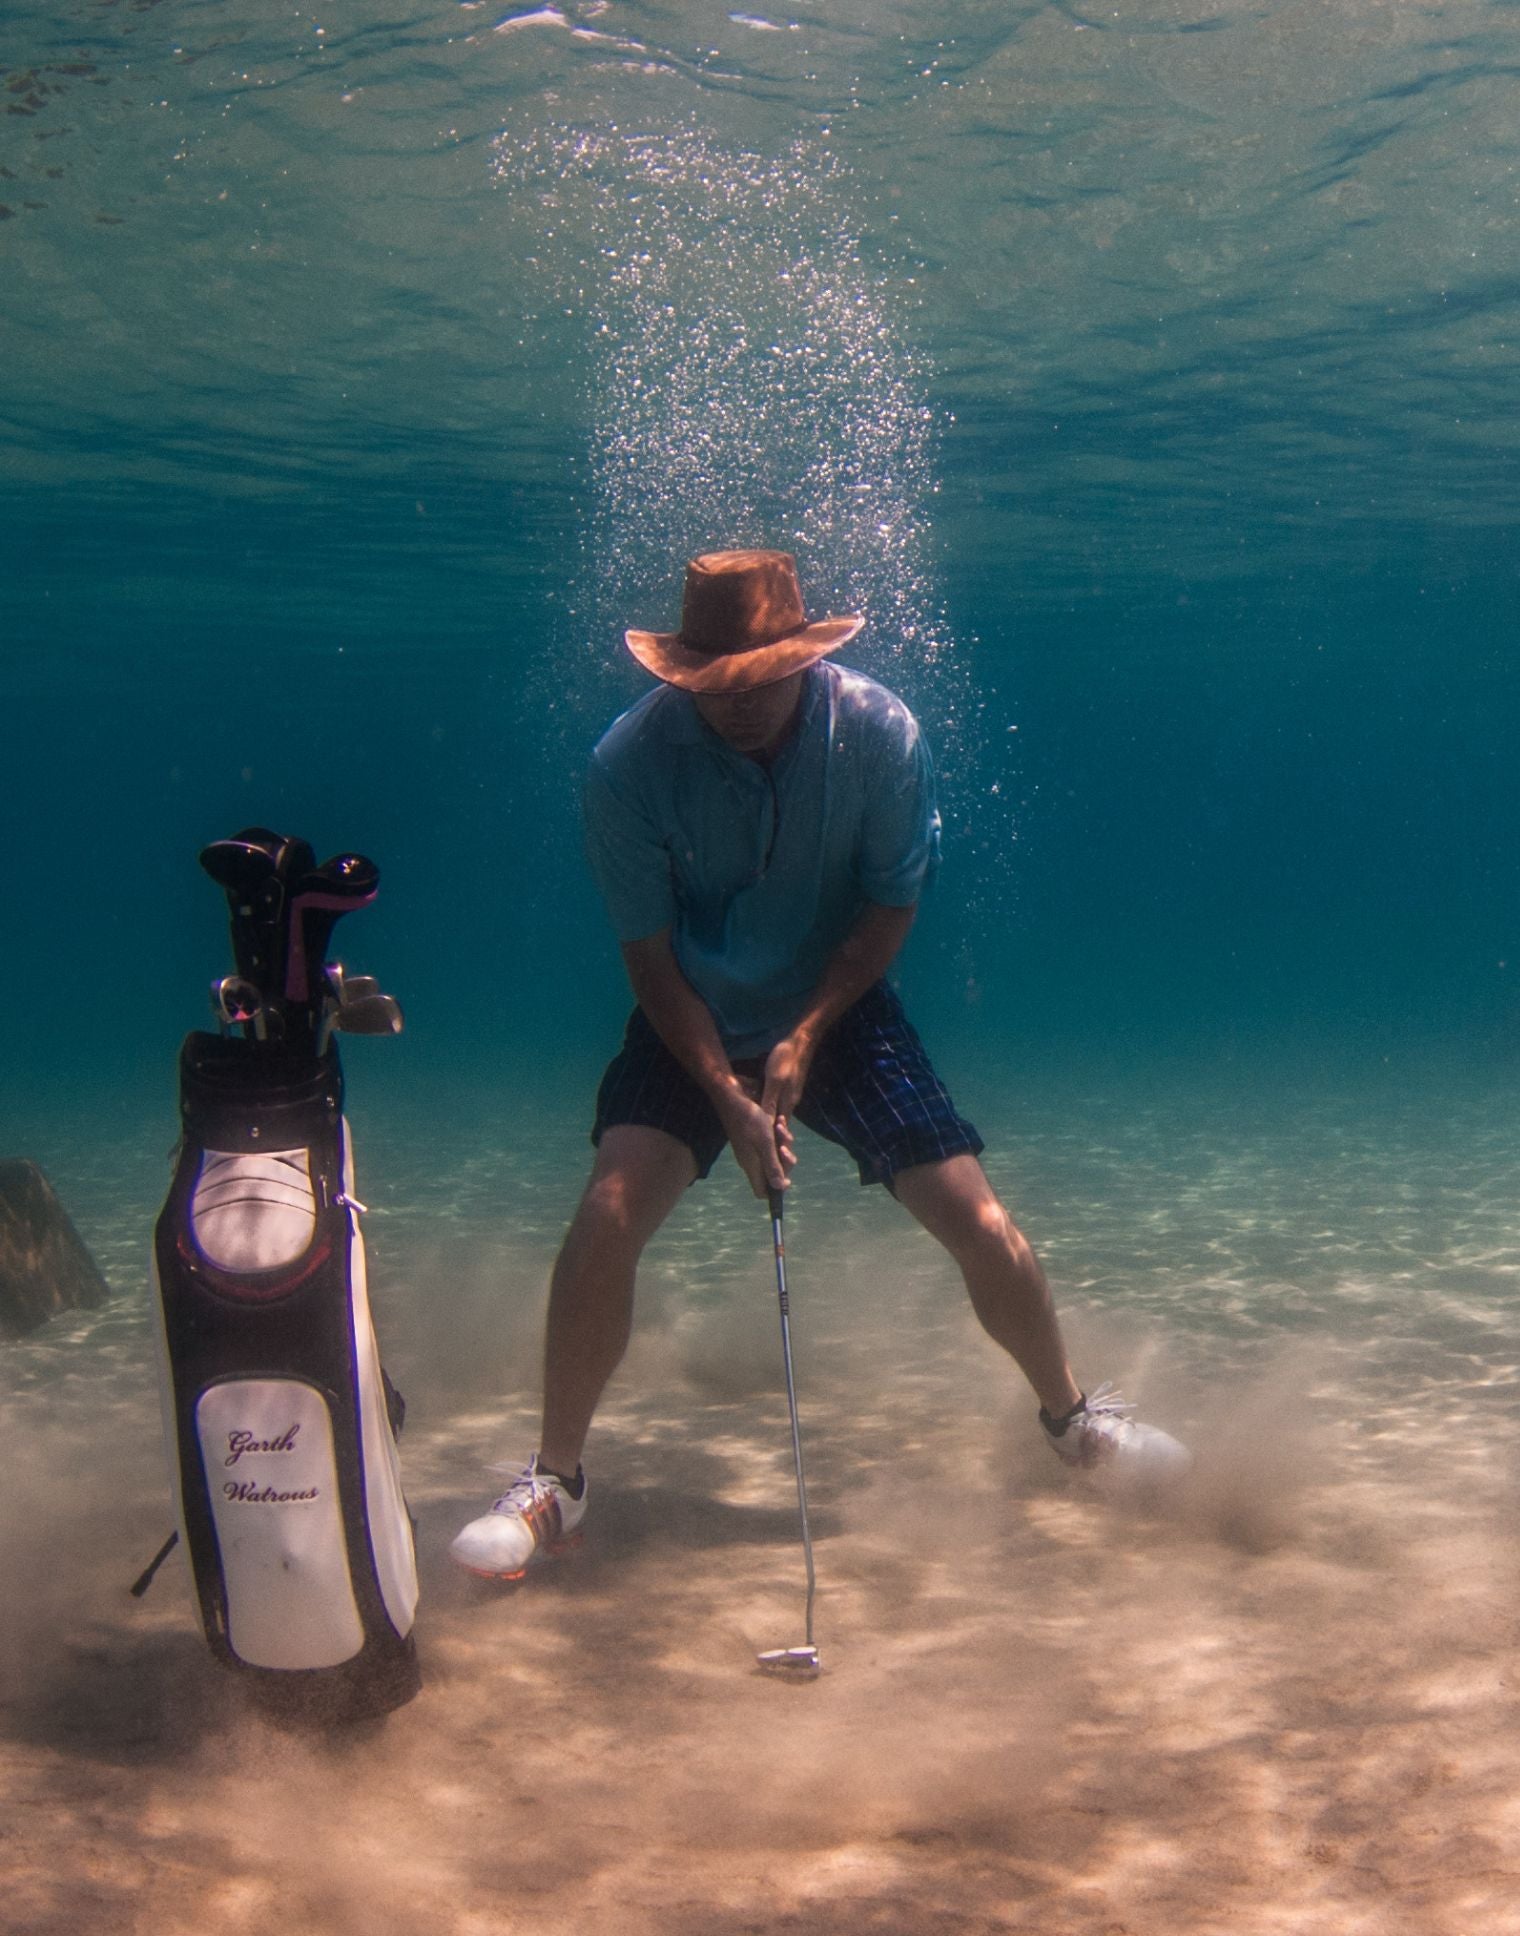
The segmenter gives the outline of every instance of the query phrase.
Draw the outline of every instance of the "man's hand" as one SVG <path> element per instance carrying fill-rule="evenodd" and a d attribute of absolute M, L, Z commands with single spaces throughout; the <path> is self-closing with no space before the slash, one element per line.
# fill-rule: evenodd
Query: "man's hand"
<path fill-rule="evenodd" d="M 789 1118 L 803 1094 L 816 1044 L 810 1031 L 798 1029 L 775 1045 L 767 1057 L 759 1101 L 776 1119 Z"/>
<path fill-rule="evenodd" d="M 788 1121 L 770 1111 L 743 1086 L 736 1086 L 718 1111 L 735 1156 L 756 1197 L 764 1199 L 771 1190 L 785 1190 L 796 1157 Z"/>

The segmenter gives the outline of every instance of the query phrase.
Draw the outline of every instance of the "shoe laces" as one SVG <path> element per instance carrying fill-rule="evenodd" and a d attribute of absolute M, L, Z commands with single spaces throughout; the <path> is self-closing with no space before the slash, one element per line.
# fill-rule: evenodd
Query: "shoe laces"
<path fill-rule="evenodd" d="M 1105 1381 L 1087 1395 L 1084 1412 L 1078 1414 L 1073 1423 L 1080 1425 L 1083 1417 L 1093 1415 L 1116 1419 L 1129 1419 L 1138 1408 L 1135 1404 L 1124 1400 L 1120 1391 L 1111 1381 Z"/>
<path fill-rule="evenodd" d="M 540 1474 L 536 1456 L 522 1471 L 506 1492 L 494 1501 L 490 1511 L 494 1513 L 528 1513 L 540 1501 L 552 1498 L 555 1481 L 547 1475 Z"/>

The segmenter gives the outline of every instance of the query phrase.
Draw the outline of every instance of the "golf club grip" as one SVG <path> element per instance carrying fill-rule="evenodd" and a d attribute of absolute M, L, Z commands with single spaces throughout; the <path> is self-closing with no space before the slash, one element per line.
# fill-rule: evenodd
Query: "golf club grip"
<path fill-rule="evenodd" d="M 769 1215 L 773 1221 L 779 1222 L 783 1217 L 784 1192 L 778 1189 L 769 1189 L 768 1194 Z"/>

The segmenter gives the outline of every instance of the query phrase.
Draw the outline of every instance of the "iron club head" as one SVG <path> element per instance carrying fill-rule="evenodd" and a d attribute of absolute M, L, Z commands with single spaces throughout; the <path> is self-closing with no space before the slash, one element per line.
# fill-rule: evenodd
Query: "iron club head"
<path fill-rule="evenodd" d="M 817 1646 L 809 1645 L 765 1651 L 757 1654 L 757 1662 L 763 1671 L 788 1678 L 803 1679 L 816 1678 L 822 1669 Z"/>

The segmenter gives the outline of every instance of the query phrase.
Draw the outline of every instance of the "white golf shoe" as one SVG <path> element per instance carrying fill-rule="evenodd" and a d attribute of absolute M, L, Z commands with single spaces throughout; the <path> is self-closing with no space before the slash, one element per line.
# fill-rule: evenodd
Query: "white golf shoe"
<path fill-rule="evenodd" d="M 480 1577 L 505 1580 L 520 1579 L 533 1561 L 550 1556 L 572 1543 L 587 1509 L 588 1489 L 581 1474 L 581 1495 L 575 1498 L 559 1476 L 541 1469 L 536 1453 L 522 1473 L 485 1514 L 466 1525 L 451 1544 L 450 1555 L 461 1567 Z"/>
<path fill-rule="evenodd" d="M 1134 1406 L 1125 1402 L 1113 1385 L 1104 1383 L 1087 1396 L 1081 1409 L 1057 1422 L 1041 1409 L 1041 1421 L 1048 1443 L 1059 1458 L 1100 1489 L 1121 1493 L 1154 1493 L 1174 1485 L 1186 1475 L 1192 1464 L 1192 1453 L 1182 1444 L 1161 1429 L 1134 1420 Z"/>

